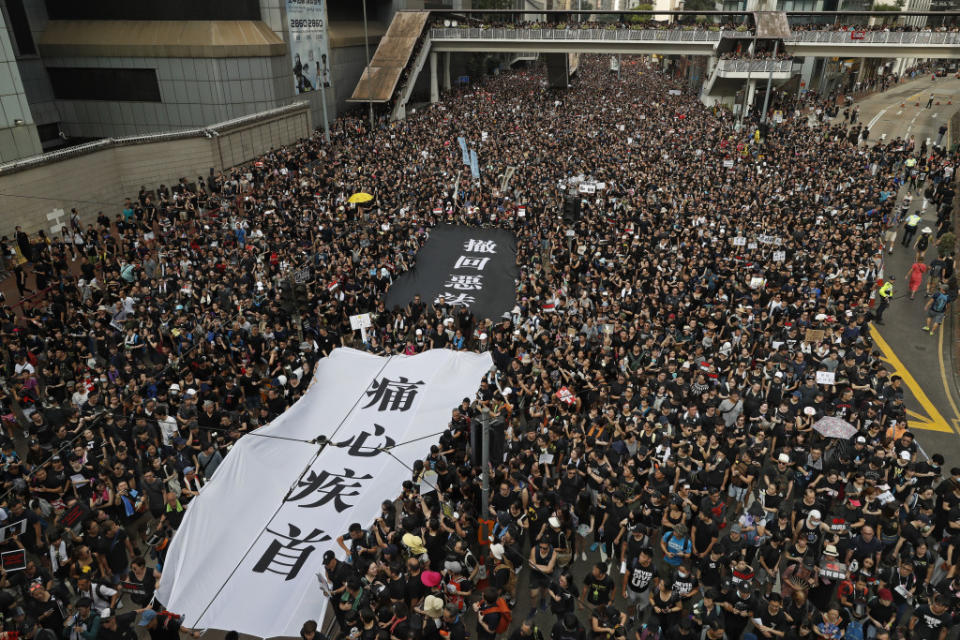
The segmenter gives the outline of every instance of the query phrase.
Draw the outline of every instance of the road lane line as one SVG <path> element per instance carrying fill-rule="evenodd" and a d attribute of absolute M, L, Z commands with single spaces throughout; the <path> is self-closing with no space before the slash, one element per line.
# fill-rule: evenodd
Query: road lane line
<path fill-rule="evenodd" d="M 945 323 L 941 323 L 938 333 L 938 357 L 941 379 L 945 393 L 956 417 L 955 419 L 951 421 L 951 425 L 956 433 L 960 434 L 957 424 L 960 419 L 960 409 L 954 400 L 953 395 L 949 386 L 943 354 L 943 336 L 946 330 Z"/>
<path fill-rule="evenodd" d="M 907 422 L 911 429 L 927 430 L 948 433 L 957 433 L 952 425 L 943 417 L 912 375 L 890 346 L 883 338 L 875 326 L 871 326 L 871 336 L 882 354 L 881 359 L 886 362 L 894 369 L 892 373 L 901 377 L 903 381 L 917 402 L 925 412 L 925 414 L 910 410 L 906 411 L 913 419 Z"/>
<path fill-rule="evenodd" d="M 886 107 L 880 111 L 875 115 L 873 119 L 871 119 L 867 125 L 867 129 L 873 129 L 874 126 L 890 107 Z"/>

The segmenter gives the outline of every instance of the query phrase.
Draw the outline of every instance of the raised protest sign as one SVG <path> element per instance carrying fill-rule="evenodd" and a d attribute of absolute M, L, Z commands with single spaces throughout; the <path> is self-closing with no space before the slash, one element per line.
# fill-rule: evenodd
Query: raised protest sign
<path fill-rule="evenodd" d="M 396 279 L 387 292 L 386 307 L 405 306 L 418 294 L 427 303 L 439 303 L 441 299 L 447 305 L 468 307 L 477 317 L 497 320 L 515 305 L 515 280 L 519 275 L 516 259 L 516 242 L 514 236 L 507 230 L 469 227 L 458 225 L 441 225 L 431 231 L 429 239 L 419 252 L 414 267 Z"/>

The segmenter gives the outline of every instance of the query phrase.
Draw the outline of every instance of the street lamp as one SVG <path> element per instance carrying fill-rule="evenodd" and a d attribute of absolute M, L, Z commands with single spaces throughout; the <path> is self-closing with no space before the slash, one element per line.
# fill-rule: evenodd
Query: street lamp
<path fill-rule="evenodd" d="M 363 0 L 362 5 L 363 9 L 364 41 L 366 61 L 366 66 L 369 82 L 370 74 L 370 61 L 369 46 L 368 25 L 366 0 Z M 370 126 L 371 135 L 374 131 L 374 118 L 372 96 L 369 91 L 368 87 L 368 93 L 371 97 L 368 99 Z"/>

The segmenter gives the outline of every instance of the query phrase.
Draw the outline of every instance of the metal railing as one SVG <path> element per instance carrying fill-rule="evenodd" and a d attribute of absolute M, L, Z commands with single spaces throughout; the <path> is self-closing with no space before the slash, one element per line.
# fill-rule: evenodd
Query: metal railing
<path fill-rule="evenodd" d="M 794 60 L 759 60 L 737 59 L 725 59 L 718 61 L 717 68 L 717 72 L 763 73 L 790 73 L 794 64 Z"/>
<path fill-rule="evenodd" d="M 541 29 L 473 28 L 455 28 L 444 27 L 431 29 L 431 37 L 435 40 L 482 40 L 573 41 L 638 42 L 695 42 L 716 43 L 722 38 L 745 37 L 752 37 L 752 32 L 729 30 L 724 31 L 700 29 L 693 30 L 617 29 L 561 29 L 545 28 Z"/>
<path fill-rule="evenodd" d="M 308 106 L 308 102 L 299 101 L 286 105 L 213 124 L 206 127 L 185 129 L 176 131 L 111 138 L 106 138 L 18 160 L 0 164 L 0 175 L 23 170 L 28 168 L 88 154 L 98 150 L 116 146 L 126 146 L 156 142 L 180 140 L 185 138 L 204 137 L 210 138 L 219 136 L 221 131 L 227 131 L 238 126 L 257 122 L 290 112 L 300 110 Z"/>
<path fill-rule="evenodd" d="M 851 30 L 847 31 L 792 31 L 786 43 L 811 43 L 856 45 L 861 44 L 912 45 L 947 45 L 960 44 L 960 32 L 873 31 L 864 31 Z"/>
<path fill-rule="evenodd" d="M 461 28 L 440 27 L 431 29 L 431 37 L 436 40 L 478 40 L 571 41 L 640 42 L 718 42 L 722 38 L 748 38 L 754 35 L 749 31 L 696 29 L 692 30 L 674 29 L 558 29 Z M 786 39 L 786 43 L 845 44 L 928 45 L 934 46 L 960 45 L 960 32 L 886 31 L 848 31 L 795 31 Z"/>

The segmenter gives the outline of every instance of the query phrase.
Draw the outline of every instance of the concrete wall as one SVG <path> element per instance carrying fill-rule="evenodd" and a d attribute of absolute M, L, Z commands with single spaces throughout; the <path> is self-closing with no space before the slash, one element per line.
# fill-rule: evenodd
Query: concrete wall
<path fill-rule="evenodd" d="M 10 237 L 18 224 L 30 233 L 51 226 L 45 215 L 55 208 L 69 209 L 77 206 L 84 222 L 92 221 L 100 209 L 112 218 L 119 210 L 125 198 L 135 196 L 143 184 L 150 190 L 162 183 L 172 185 L 182 176 L 192 181 L 198 176 L 206 176 L 212 166 L 216 170 L 242 163 L 270 149 L 289 144 L 311 134 L 310 110 L 306 104 L 301 104 L 276 113 L 263 114 L 237 122 L 211 126 L 220 133 L 219 137 L 198 136 L 149 142 L 115 141 L 100 149 L 61 159 L 55 159 L 72 152 L 48 154 L 45 162 L 26 168 L 8 165 L 0 167 L 0 193 L 9 195 L 0 196 L 0 234 Z"/>
<path fill-rule="evenodd" d="M 331 74 L 333 78 L 333 83 L 336 93 L 334 106 L 337 113 L 342 113 L 356 107 L 356 103 L 347 103 L 366 67 L 366 59 L 364 45 L 355 46 L 331 48 L 330 52 L 331 60 Z M 376 44 L 370 44 L 370 56 L 372 57 L 376 49 Z"/>
<path fill-rule="evenodd" d="M 260 112 L 289 103 L 293 93 L 292 71 L 286 65 L 287 56 L 238 58 L 70 58 L 46 57 L 43 62 L 49 67 L 142 68 L 156 70 L 162 102 L 117 102 L 82 100 L 57 100 L 63 128 L 67 136 L 88 138 L 117 137 L 196 128 L 214 122 Z"/>

